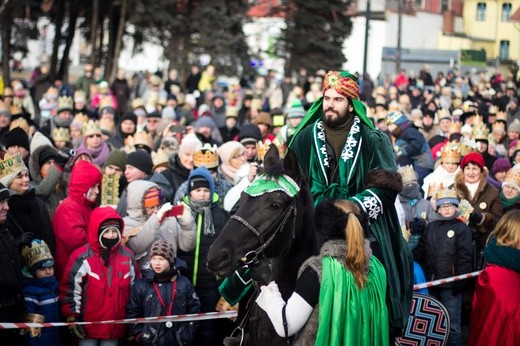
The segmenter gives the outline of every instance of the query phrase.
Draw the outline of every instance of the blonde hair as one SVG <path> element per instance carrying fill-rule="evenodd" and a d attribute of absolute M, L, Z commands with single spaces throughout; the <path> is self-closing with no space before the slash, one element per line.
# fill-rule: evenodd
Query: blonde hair
<path fill-rule="evenodd" d="M 336 200 L 333 205 L 347 214 L 347 223 L 345 228 L 345 232 L 347 247 L 347 252 L 345 258 L 345 265 L 353 274 L 356 285 L 361 289 L 368 281 L 365 270 L 368 265 L 368 260 L 365 254 L 364 243 L 364 231 L 362 226 L 355 214 L 359 214 L 359 209 L 355 203 L 347 200 Z"/>
<path fill-rule="evenodd" d="M 495 236 L 497 241 L 497 245 L 503 246 L 516 247 L 520 240 L 520 210 L 515 210 L 506 213 L 500 220 L 491 233 L 490 237 Z"/>

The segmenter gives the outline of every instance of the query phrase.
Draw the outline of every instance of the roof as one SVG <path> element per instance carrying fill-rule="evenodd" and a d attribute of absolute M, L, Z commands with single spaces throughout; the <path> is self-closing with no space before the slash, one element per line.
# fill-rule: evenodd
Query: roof
<path fill-rule="evenodd" d="M 520 22 L 520 7 L 513 13 L 514 14 L 510 16 L 509 21 L 514 22 Z"/>
<path fill-rule="evenodd" d="M 247 12 L 247 16 L 255 18 L 270 17 L 286 18 L 287 14 L 284 8 L 281 4 L 281 0 L 260 0 L 257 5 L 251 7 Z"/>

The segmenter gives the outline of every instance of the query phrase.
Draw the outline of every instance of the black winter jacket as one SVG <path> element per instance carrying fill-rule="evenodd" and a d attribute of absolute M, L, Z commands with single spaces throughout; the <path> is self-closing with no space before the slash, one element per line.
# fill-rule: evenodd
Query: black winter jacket
<path fill-rule="evenodd" d="M 23 312 L 23 308 L 24 304 L 22 296 L 22 272 L 20 255 L 15 245 L 13 236 L 7 228 L 5 224 L 0 224 L 0 266 L 2 273 L 0 276 L 0 315 L 2 315 L 3 308 L 10 308 L 16 306 L 20 306 L 20 317 Z"/>

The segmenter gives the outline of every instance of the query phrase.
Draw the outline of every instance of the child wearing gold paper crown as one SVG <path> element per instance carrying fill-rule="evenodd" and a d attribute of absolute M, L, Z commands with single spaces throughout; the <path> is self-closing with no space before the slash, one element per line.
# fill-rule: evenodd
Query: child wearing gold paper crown
<path fill-rule="evenodd" d="M 35 321 L 35 315 L 41 315 L 38 317 L 43 317 L 43 322 L 59 322 L 60 320 L 58 299 L 59 295 L 58 286 L 58 282 L 54 274 L 54 260 L 46 243 L 43 240 L 33 239 L 29 246 L 25 246 L 22 251 L 22 255 L 26 265 L 24 269 L 24 282 L 23 293 L 27 315 L 26 321 L 30 322 Z M 57 346 L 62 345 L 58 328 L 44 328 L 40 330 L 37 328 L 31 328 L 31 330 L 25 332 L 25 336 L 26 344 L 32 346 L 38 345 L 53 346 Z"/>
<path fill-rule="evenodd" d="M 428 281 L 441 279 L 458 275 L 469 273 L 471 269 L 472 251 L 472 230 L 459 218 L 460 214 L 457 209 L 459 202 L 456 193 L 453 189 L 445 189 L 437 192 L 436 199 L 436 207 L 440 218 L 429 223 L 421 237 L 417 246 L 412 252 L 414 260 L 420 263 L 423 267 Z M 461 330 L 462 293 L 464 286 L 464 280 L 430 288 L 430 294 L 439 299 L 448 311 L 451 324 L 448 345 L 458 345 L 462 343 Z"/>

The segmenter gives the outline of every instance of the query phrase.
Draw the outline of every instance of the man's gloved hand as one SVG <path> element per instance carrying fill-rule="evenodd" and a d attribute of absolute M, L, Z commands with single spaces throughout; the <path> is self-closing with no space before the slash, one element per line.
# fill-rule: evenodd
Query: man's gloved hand
<path fill-rule="evenodd" d="M 173 207 L 171 203 L 169 202 L 168 202 L 161 206 L 162 207 L 158 210 L 157 214 L 157 218 L 158 217 L 160 221 L 162 221 L 166 213 L 172 209 Z"/>
<path fill-rule="evenodd" d="M 183 212 L 181 216 L 177 217 L 178 222 L 181 227 L 185 229 L 190 227 L 195 226 L 194 219 L 191 212 L 191 208 L 186 204 L 182 202 L 178 204 L 183 206 Z"/>
<path fill-rule="evenodd" d="M 469 221 L 471 224 L 475 224 L 477 225 L 481 223 L 484 217 L 483 214 L 475 211 L 470 214 Z"/>
<path fill-rule="evenodd" d="M 84 339 L 86 335 L 84 328 L 80 325 L 70 325 L 72 326 L 68 326 L 69 332 L 74 336 L 75 336 L 80 339 Z M 74 317 L 68 317 L 67 320 L 67 322 L 77 322 L 76 318 Z"/>
<path fill-rule="evenodd" d="M 410 226 L 410 228 L 411 234 L 415 235 L 416 234 L 420 234 L 425 230 L 426 224 L 425 220 L 421 218 L 415 218 L 411 221 Z"/>
<path fill-rule="evenodd" d="M 15 240 L 16 245 L 20 248 L 24 246 L 30 246 L 31 242 L 35 237 L 35 235 L 31 232 L 23 232 L 21 236 Z"/>
<path fill-rule="evenodd" d="M 261 257 L 257 259 L 252 263 L 248 265 L 250 269 L 249 275 L 253 280 L 257 282 L 261 285 L 266 285 L 273 280 L 273 276 L 270 262 L 265 256 L 261 256 Z"/>

